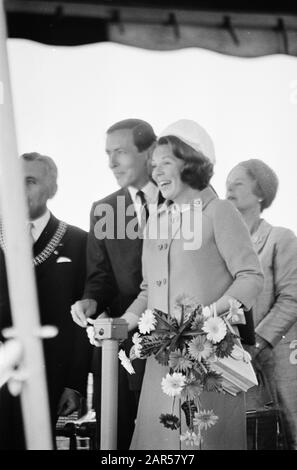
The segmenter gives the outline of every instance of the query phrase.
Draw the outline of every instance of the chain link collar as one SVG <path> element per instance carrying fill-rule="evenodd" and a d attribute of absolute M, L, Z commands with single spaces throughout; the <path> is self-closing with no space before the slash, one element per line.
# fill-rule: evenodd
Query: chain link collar
<path fill-rule="evenodd" d="M 67 224 L 61 220 L 53 236 L 42 251 L 37 255 L 33 259 L 33 264 L 35 267 L 41 264 L 48 259 L 58 246 L 66 232 L 67 228 Z M 3 231 L 1 223 L 0 230 L 0 245 L 3 251 L 6 251 L 6 246 Z"/>

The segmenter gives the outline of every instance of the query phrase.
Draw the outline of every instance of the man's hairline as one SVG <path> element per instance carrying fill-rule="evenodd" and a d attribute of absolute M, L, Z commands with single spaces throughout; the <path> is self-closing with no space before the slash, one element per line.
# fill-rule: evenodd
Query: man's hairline
<path fill-rule="evenodd" d="M 52 177 L 51 171 L 49 167 L 46 162 L 42 159 L 38 159 L 31 160 L 23 158 L 22 159 L 23 163 L 40 163 L 43 167 L 45 174 L 45 184 L 49 192 L 55 191 L 53 192 L 56 193 L 58 186 L 56 177 Z M 37 179 L 35 175 L 24 175 L 25 179 L 29 178 L 33 178 Z M 54 196 L 49 196 L 48 199 L 52 198 Z"/>
<path fill-rule="evenodd" d="M 120 129 L 116 129 L 109 132 L 108 130 L 106 133 L 106 137 L 113 134 L 117 132 L 126 131 L 130 131 L 130 133 L 132 137 L 132 142 L 134 146 L 137 150 L 138 153 L 143 153 L 147 151 L 150 147 L 148 147 L 148 149 L 141 151 L 140 151 L 135 142 L 135 137 L 133 132 L 134 128 L 122 128 Z M 106 144 L 105 147 L 105 153 L 108 154 L 106 147 Z M 119 148 L 121 148 L 120 146 Z M 117 148 L 116 150 L 118 150 Z"/>

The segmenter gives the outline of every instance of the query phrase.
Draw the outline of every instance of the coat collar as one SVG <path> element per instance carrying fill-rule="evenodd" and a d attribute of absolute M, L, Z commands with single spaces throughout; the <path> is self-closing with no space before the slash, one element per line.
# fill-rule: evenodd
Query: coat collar
<path fill-rule="evenodd" d="M 38 239 L 34 244 L 33 250 L 34 252 L 34 256 L 35 256 L 41 251 L 42 251 L 45 246 L 48 242 L 49 240 L 54 234 L 57 229 L 59 224 L 59 220 L 51 213 L 50 218 L 46 226 Z"/>
<path fill-rule="evenodd" d="M 217 194 L 213 188 L 212 186 L 209 186 L 202 190 L 200 194 L 200 198 L 202 201 L 202 210 L 204 210 L 210 202 L 218 198 Z"/>
<path fill-rule="evenodd" d="M 267 222 L 263 219 L 262 219 L 260 224 L 257 230 L 256 231 L 251 237 L 252 240 L 255 248 L 258 253 L 260 252 L 264 245 L 272 229 L 272 226 Z"/>
<path fill-rule="evenodd" d="M 195 211 L 196 209 L 201 210 L 201 204 L 202 206 L 202 211 L 207 207 L 209 203 L 217 198 L 217 194 L 211 186 L 208 186 L 200 192 L 198 198 L 192 201 L 189 206 L 185 207 L 184 210 L 175 210 L 174 203 L 171 201 L 166 200 L 159 208 L 157 214 L 157 218 L 156 222 L 158 227 L 157 228 L 164 236 L 168 241 L 169 245 L 170 246 L 175 236 L 180 229 L 182 224 L 183 215 L 181 214 L 185 211 L 190 210 Z M 168 226 L 172 227 L 168 230 Z"/>
<path fill-rule="evenodd" d="M 213 186 L 207 186 L 206 188 L 201 191 L 198 198 L 194 200 L 193 201 L 193 208 L 195 205 L 195 201 L 199 201 L 198 200 L 202 201 L 202 210 L 204 210 L 211 201 L 218 198 L 217 194 L 213 188 L 211 187 Z M 158 213 L 161 214 L 162 212 L 170 210 L 171 205 L 172 206 L 173 202 L 168 200 L 165 200 L 158 210 Z"/>

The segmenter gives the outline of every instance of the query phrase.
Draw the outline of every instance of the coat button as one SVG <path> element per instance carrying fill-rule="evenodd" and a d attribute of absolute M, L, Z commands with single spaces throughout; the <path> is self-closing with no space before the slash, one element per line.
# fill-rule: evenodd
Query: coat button
<path fill-rule="evenodd" d="M 167 279 L 165 277 L 163 280 L 163 284 L 165 285 L 167 283 Z"/>
<path fill-rule="evenodd" d="M 162 283 L 163 282 L 159 280 L 157 281 L 156 282 L 157 286 L 160 287 Z"/>
<path fill-rule="evenodd" d="M 168 244 L 166 243 L 165 242 L 164 246 L 163 246 L 165 250 L 168 248 Z"/>
<path fill-rule="evenodd" d="M 163 244 L 159 244 L 158 247 L 159 250 L 162 250 L 163 248 Z"/>

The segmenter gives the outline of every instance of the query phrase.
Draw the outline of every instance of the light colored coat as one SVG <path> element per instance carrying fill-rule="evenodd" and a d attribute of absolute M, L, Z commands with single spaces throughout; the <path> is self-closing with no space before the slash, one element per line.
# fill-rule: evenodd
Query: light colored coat
<path fill-rule="evenodd" d="M 264 272 L 264 288 L 253 309 L 256 332 L 273 346 L 273 349 L 267 348 L 257 356 L 255 366 L 259 367 L 264 377 L 264 383 L 270 392 L 273 399 L 277 401 L 283 413 L 283 428 L 289 449 L 297 449 L 297 330 L 297 238 L 291 230 L 281 227 L 273 227 L 263 219 L 257 231 L 252 238 Z M 255 409 L 264 405 L 265 394 L 261 395 L 264 389 L 259 386 L 258 390 L 251 389 L 247 395 L 247 404 L 249 409 Z"/>
<path fill-rule="evenodd" d="M 254 319 L 257 333 L 272 345 L 275 346 L 282 340 L 288 342 L 297 339 L 297 238 L 291 230 L 281 227 L 273 227 L 263 219 L 258 230 L 253 236 L 254 245 L 259 257 L 264 273 L 264 288 L 260 296 L 257 298 L 254 310 Z"/>
<path fill-rule="evenodd" d="M 202 204 L 201 231 L 201 246 L 194 249 L 184 249 L 188 242 L 182 234 L 177 238 L 178 229 L 182 232 L 182 225 L 186 217 L 186 212 L 181 213 L 180 217 L 172 217 L 172 211 L 168 210 L 166 205 L 159 209 L 157 216 L 149 220 L 149 233 L 159 235 L 156 239 L 148 238 L 144 240 L 142 261 L 143 265 L 143 280 L 140 294 L 128 310 L 140 316 L 146 308 L 156 308 L 168 313 L 172 313 L 177 295 L 184 294 L 195 297 L 200 304 L 207 305 L 218 300 L 222 295 L 227 294 L 237 299 L 249 310 L 263 286 L 263 276 L 257 256 L 253 248 L 248 231 L 238 212 L 230 202 L 218 199 L 213 190 L 208 187 L 199 194 L 200 201 L 196 200 L 191 209 L 199 217 L 199 204 Z M 172 233 L 164 237 L 163 233 L 168 226 L 172 229 Z"/>

